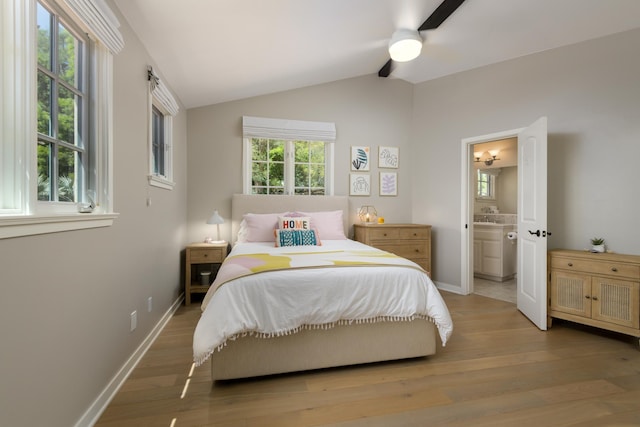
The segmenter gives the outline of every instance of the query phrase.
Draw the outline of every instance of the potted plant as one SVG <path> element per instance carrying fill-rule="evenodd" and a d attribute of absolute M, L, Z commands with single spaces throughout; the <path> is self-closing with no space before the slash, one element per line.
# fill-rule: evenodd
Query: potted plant
<path fill-rule="evenodd" d="M 601 253 L 605 252 L 604 238 L 592 238 L 591 241 L 592 246 L 591 251 L 592 252 L 597 253 Z"/>

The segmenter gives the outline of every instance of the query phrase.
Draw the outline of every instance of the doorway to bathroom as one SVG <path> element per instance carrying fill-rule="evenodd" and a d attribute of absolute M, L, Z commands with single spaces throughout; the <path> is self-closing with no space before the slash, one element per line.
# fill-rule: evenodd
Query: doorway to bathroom
<path fill-rule="evenodd" d="M 469 186 L 469 198 L 473 204 L 473 224 L 472 228 L 473 254 L 473 293 L 516 304 L 517 250 L 517 177 L 518 161 L 517 150 L 518 146 L 516 136 L 472 145 L 473 159 L 471 177 L 473 181 Z"/>
<path fill-rule="evenodd" d="M 474 256 L 475 196 L 480 190 L 489 195 L 487 188 L 470 190 L 480 185 L 477 181 L 490 182 L 491 174 L 486 172 L 483 176 L 473 167 L 474 163 L 483 163 L 487 166 L 491 166 L 499 161 L 501 153 L 483 153 L 477 154 L 479 150 L 474 151 L 475 145 L 513 138 L 517 138 L 517 208 L 515 236 L 517 265 L 516 270 L 516 307 L 541 330 L 547 330 L 547 237 L 549 233 L 547 227 L 547 117 L 541 117 L 528 127 L 469 138 L 462 139 L 461 213 L 462 217 L 461 242 L 461 287 L 464 294 L 474 293 Z M 494 204 L 490 204 L 488 210 L 495 209 L 499 215 L 499 208 Z"/>

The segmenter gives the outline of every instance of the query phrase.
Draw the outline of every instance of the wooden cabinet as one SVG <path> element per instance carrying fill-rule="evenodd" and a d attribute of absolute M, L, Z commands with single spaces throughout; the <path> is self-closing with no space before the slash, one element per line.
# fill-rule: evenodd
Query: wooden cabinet
<path fill-rule="evenodd" d="M 228 245 L 225 241 L 224 243 L 193 243 L 188 245 L 185 250 L 185 305 L 191 304 L 191 293 L 206 293 L 214 279 L 217 269 L 227 256 L 228 249 Z M 207 280 L 208 284 L 202 284 L 203 277 L 201 273 L 210 271 L 210 275 L 205 275 L 203 280 Z"/>
<path fill-rule="evenodd" d="M 354 227 L 355 240 L 377 248 L 383 250 L 390 252 L 413 261 L 419 265 L 431 275 L 431 225 L 409 224 L 355 224 Z"/>
<path fill-rule="evenodd" d="M 615 254 L 597 254 L 581 251 L 555 250 L 549 252 L 549 281 L 548 285 L 549 303 L 549 327 L 553 318 L 564 319 L 630 335 L 640 338 L 640 256 Z"/>

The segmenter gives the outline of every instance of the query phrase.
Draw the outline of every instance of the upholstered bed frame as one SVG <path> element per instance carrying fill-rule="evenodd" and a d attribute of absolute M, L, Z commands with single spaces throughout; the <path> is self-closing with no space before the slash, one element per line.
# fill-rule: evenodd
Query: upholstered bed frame
<path fill-rule="evenodd" d="M 292 335 L 266 339 L 249 336 L 228 342 L 222 350 L 214 352 L 211 358 L 212 380 L 219 380 L 249 377 L 398 359 L 418 357 L 434 354 L 436 349 L 436 329 L 433 323 L 421 318 L 408 322 L 387 322 L 340 325 L 330 329 L 304 330 Z M 266 213 L 292 211 L 318 211 L 343 210 L 345 221 L 345 235 L 348 235 L 350 219 L 348 198 L 337 196 L 290 196 L 234 195 L 232 201 L 232 229 L 234 241 L 243 215 L 247 213 Z"/>

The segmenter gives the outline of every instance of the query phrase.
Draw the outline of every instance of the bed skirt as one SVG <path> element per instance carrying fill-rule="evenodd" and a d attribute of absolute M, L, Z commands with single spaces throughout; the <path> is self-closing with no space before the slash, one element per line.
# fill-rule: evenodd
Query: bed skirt
<path fill-rule="evenodd" d="M 383 322 L 346 325 L 339 325 L 329 329 L 302 330 L 295 334 L 268 339 L 249 336 L 230 341 L 221 351 L 215 351 L 211 357 L 211 371 L 213 380 L 222 380 L 252 377 L 291 372 L 417 357 L 435 354 L 437 332 L 434 324 L 425 319 L 416 319 L 411 321 Z"/>

